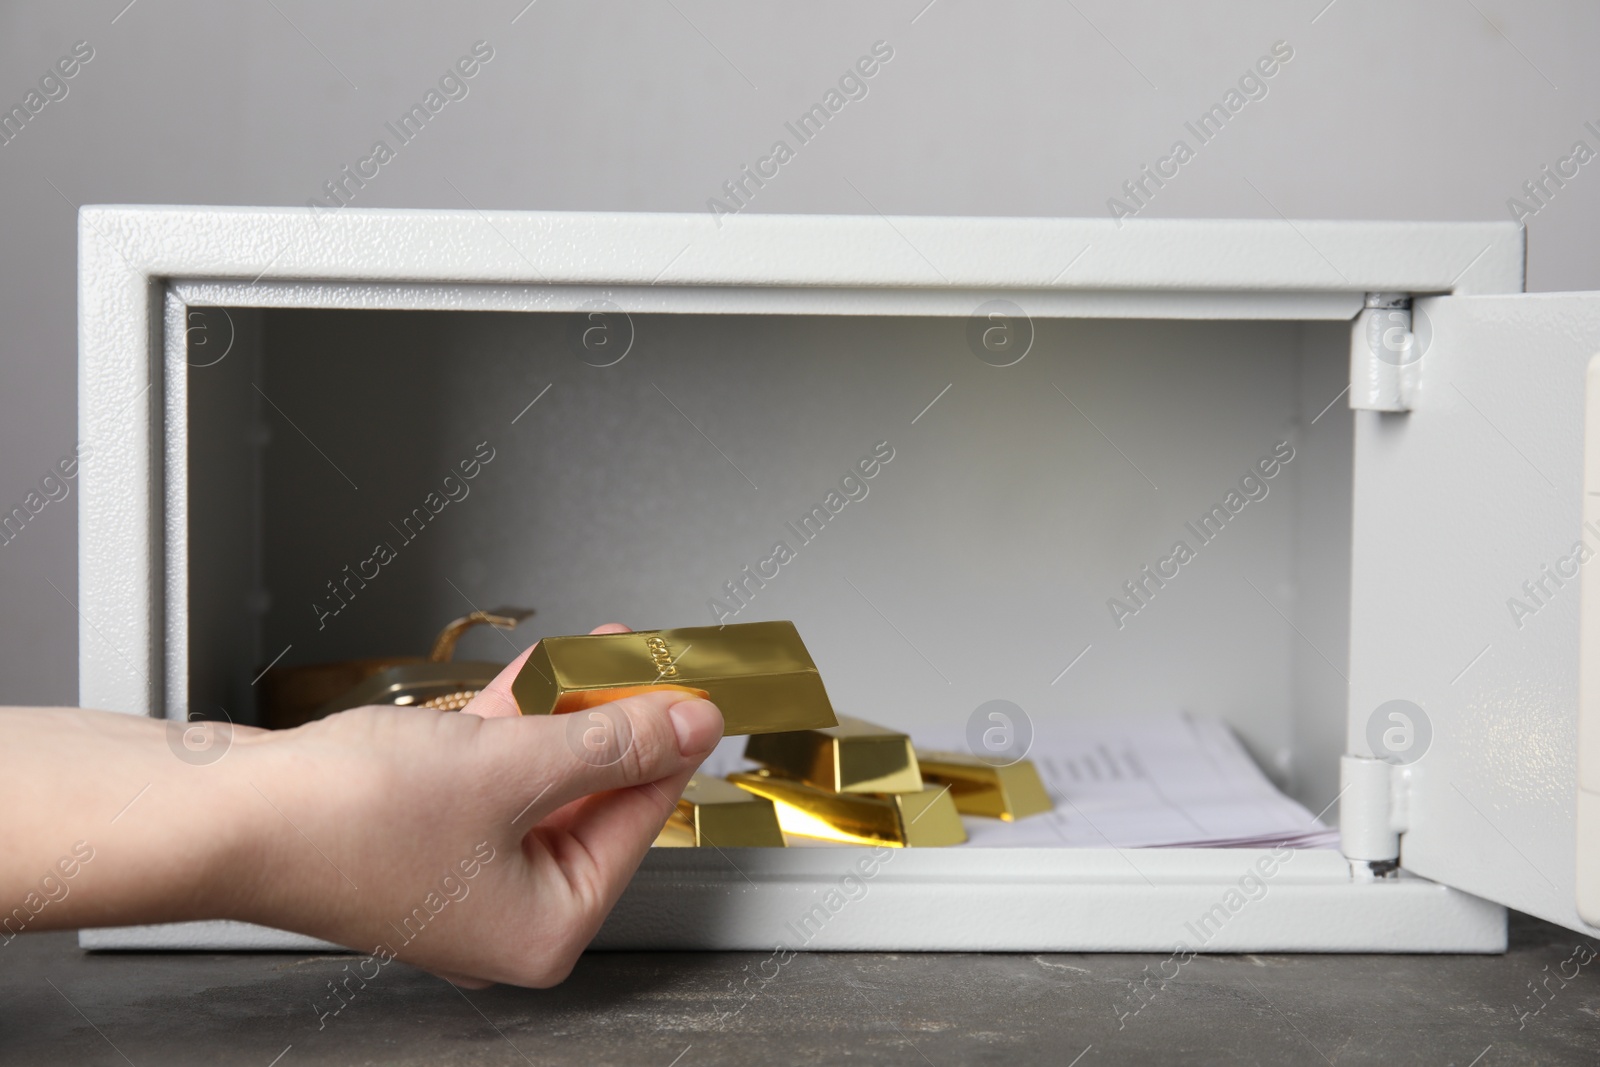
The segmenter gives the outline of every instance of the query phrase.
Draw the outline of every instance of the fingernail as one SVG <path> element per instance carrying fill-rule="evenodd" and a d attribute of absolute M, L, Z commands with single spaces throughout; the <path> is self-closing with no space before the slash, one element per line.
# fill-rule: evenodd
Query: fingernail
<path fill-rule="evenodd" d="M 698 756 L 710 751 L 721 737 L 723 726 L 723 720 L 719 709 L 708 700 L 692 699 L 673 704 L 669 713 L 672 719 L 680 753 L 685 756 Z"/>

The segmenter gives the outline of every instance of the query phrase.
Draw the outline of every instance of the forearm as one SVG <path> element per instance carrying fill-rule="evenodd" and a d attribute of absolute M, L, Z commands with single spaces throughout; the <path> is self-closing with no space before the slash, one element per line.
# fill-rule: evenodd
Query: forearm
<path fill-rule="evenodd" d="M 74 708 L 0 709 L 0 813 L 0 940 L 37 930 L 233 918 L 291 929 L 363 947 L 382 933 L 399 900 L 379 905 L 394 893 L 421 897 L 445 860 L 471 856 L 483 837 L 479 826 L 454 824 L 439 797 L 473 786 L 468 775 L 441 771 L 433 754 L 457 746 L 425 744 L 395 753 L 391 728 L 409 717 L 405 712 L 339 716 L 297 730 L 269 731 L 221 724 L 178 723 Z M 409 727 L 476 725 L 480 719 L 422 713 Z M 495 838 L 500 850 L 514 846 L 508 823 Z M 391 833 L 374 833 L 374 825 L 386 823 Z M 406 842 L 398 855 L 394 834 Z"/>
<path fill-rule="evenodd" d="M 23 931 L 220 917 L 235 909 L 237 895 L 229 875 L 245 841 L 259 836 L 263 821 L 240 791 L 248 789 L 238 752 L 210 764 L 184 761 L 169 743 L 169 724 L 139 717 L 67 708 L 0 708 L 0 864 L 0 942 Z"/>

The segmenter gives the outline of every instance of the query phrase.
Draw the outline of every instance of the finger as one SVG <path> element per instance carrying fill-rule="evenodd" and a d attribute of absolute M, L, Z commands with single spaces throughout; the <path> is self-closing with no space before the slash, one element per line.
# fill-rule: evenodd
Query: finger
<path fill-rule="evenodd" d="M 536 823 L 540 830 L 558 830 L 564 832 L 571 827 L 583 809 L 590 800 L 611 795 L 607 793 L 582 796 L 546 813 Z M 671 791 L 662 786 L 663 790 Z"/>
<path fill-rule="evenodd" d="M 579 712 L 558 716 L 524 717 L 491 747 L 501 760 L 510 761 L 502 773 L 539 793 L 516 823 L 525 828 L 573 801 L 590 794 L 623 789 L 668 778 L 695 769 L 720 739 L 723 724 L 720 711 L 711 702 L 668 691 L 639 694 Z"/>
<path fill-rule="evenodd" d="M 536 642 L 516 657 L 460 711 L 486 718 L 514 717 L 521 713 L 510 688 L 537 644 Z M 618 623 L 608 623 L 594 629 L 590 634 L 611 634 L 633 632 L 627 627 Z"/>
<path fill-rule="evenodd" d="M 476 715 L 486 718 L 510 718 L 521 714 L 511 689 L 512 684 L 529 657 L 537 646 L 536 642 L 517 656 L 485 687 L 461 709 L 461 713 Z"/>
<path fill-rule="evenodd" d="M 687 783 L 698 768 L 698 762 L 665 779 L 593 796 L 564 810 L 566 825 L 560 829 L 540 825 L 531 832 L 544 838 L 546 851 L 561 869 L 566 885 L 579 887 L 577 897 L 583 907 L 576 921 L 589 928 L 581 933 L 580 945 L 587 943 L 616 902 L 674 809 Z"/>
<path fill-rule="evenodd" d="M 583 796 L 555 809 L 546 811 L 537 821 L 538 827 L 565 831 L 589 797 Z"/>
<path fill-rule="evenodd" d="M 566 824 L 566 832 L 582 844 L 606 883 L 616 882 L 619 892 L 673 812 L 688 782 L 699 767 L 699 762 L 668 778 L 592 797 L 573 812 Z"/>

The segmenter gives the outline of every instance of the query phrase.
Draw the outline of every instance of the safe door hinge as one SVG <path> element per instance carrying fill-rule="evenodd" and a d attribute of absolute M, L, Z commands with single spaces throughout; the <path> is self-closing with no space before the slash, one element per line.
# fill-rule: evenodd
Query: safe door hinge
<path fill-rule="evenodd" d="M 1340 827 L 1342 852 L 1356 867 L 1364 866 L 1378 876 L 1394 871 L 1400 856 L 1400 835 L 1409 828 L 1410 767 L 1368 757 L 1345 755 L 1341 759 Z"/>
<path fill-rule="evenodd" d="M 1410 411 L 1417 383 L 1421 348 L 1413 329 L 1412 298 L 1408 293 L 1368 293 L 1365 298 L 1363 309 L 1353 321 L 1351 339 L 1349 407 L 1354 410 L 1397 412 Z"/>

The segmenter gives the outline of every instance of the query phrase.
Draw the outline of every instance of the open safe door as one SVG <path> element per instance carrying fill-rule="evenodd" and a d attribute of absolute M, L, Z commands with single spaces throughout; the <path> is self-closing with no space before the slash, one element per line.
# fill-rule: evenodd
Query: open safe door
<path fill-rule="evenodd" d="M 1600 793 L 1579 800 L 1580 641 L 1581 587 L 1600 583 L 1600 519 L 1586 488 L 1600 489 L 1593 416 L 1586 446 L 1586 386 L 1591 358 L 1600 352 L 1600 293 L 1418 298 L 1407 343 L 1387 350 L 1388 361 L 1408 364 L 1404 411 L 1357 411 L 1354 472 L 1350 686 L 1348 753 L 1390 761 L 1383 780 L 1387 802 L 1347 798 L 1346 809 L 1387 816 L 1403 869 L 1582 932 L 1599 936 L 1600 906 Z M 1587 785 L 1600 791 L 1600 741 L 1591 729 Z M 1367 789 L 1347 772 L 1363 760 L 1346 758 L 1346 786 Z M 1587 641 L 1600 640 L 1592 609 Z"/>

